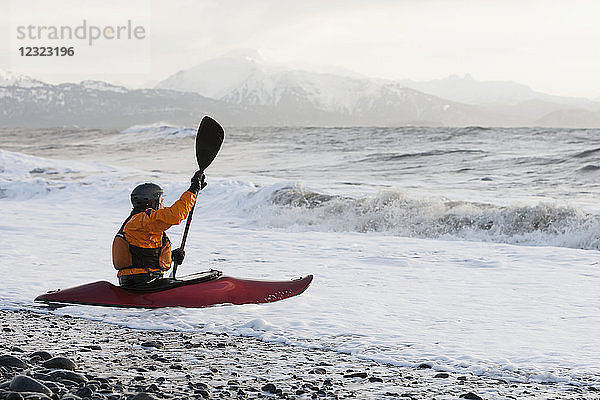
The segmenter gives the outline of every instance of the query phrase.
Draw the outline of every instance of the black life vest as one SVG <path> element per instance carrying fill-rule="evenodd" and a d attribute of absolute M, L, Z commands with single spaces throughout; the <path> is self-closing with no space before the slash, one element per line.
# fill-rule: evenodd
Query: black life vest
<path fill-rule="evenodd" d="M 161 246 L 156 248 L 148 248 L 136 246 L 129 243 L 126 238 L 124 232 L 125 227 L 132 217 L 140 213 L 145 212 L 149 217 L 153 209 L 149 209 L 141 211 L 134 209 L 130 215 L 124 222 L 115 237 L 113 243 L 113 266 L 118 270 L 132 269 L 161 270 L 166 270 L 170 268 L 171 258 L 171 243 L 165 232 L 163 232 Z"/>

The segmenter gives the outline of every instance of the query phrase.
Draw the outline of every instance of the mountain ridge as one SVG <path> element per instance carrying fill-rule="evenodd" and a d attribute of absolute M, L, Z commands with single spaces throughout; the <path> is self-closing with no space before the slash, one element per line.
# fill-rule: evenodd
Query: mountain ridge
<path fill-rule="evenodd" d="M 557 96 L 535 91 L 526 85 L 511 81 L 478 81 L 469 74 L 462 77 L 455 75 L 429 81 L 394 80 L 364 77 L 357 74 L 347 74 L 341 75 L 276 66 L 266 63 L 257 52 L 239 52 L 208 60 L 194 67 L 177 73 L 159 83 L 157 87 L 185 91 L 195 90 L 200 94 L 243 106 L 267 106 L 278 107 L 280 99 L 285 99 L 284 104 L 289 104 L 289 98 L 296 97 L 296 102 L 305 106 L 311 104 L 313 108 L 325 111 L 341 113 L 354 120 L 360 115 L 371 122 L 377 120 L 366 116 L 370 111 L 382 124 L 393 123 L 394 119 L 384 115 L 379 111 L 398 112 L 404 103 L 420 104 L 426 95 L 438 98 L 440 113 L 427 121 L 433 123 L 467 125 L 471 124 L 512 126 L 535 125 L 545 126 L 552 121 L 559 121 L 567 126 L 581 126 L 579 116 L 600 111 L 600 102 L 584 98 Z M 459 107 L 468 111 L 460 117 L 448 118 L 446 106 Z M 223 79 L 221 71 L 230 71 L 236 68 L 237 73 L 224 85 L 218 85 Z M 390 93 L 395 93 L 397 107 L 383 107 L 383 103 L 391 101 Z M 424 121 L 416 109 L 410 121 Z M 209 92 L 202 90 L 210 82 L 218 87 Z M 547 117 L 547 115 L 561 111 L 561 119 Z M 170 85 L 174 75 L 181 78 L 176 85 Z M 368 103 L 380 105 L 377 109 L 370 108 Z M 226 65 L 226 68 L 213 68 L 215 64 Z M 404 118 L 396 118 L 397 122 L 409 120 Z M 594 120 L 586 117 L 587 124 Z M 600 126 L 594 122 L 591 126 Z"/>
<path fill-rule="evenodd" d="M 70 124 L 126 127 L 130 124 L 149 123 L 161 120 L 177 124 L 194 124 L 200 113 L 209 113 L 232 125 L 265 126 L 269 125 L 382 126 L 408 125 L 459 126 L 525 126 L 600 127 L 600 103 L 587 99 L 554 96 L 534 91 L 526 85 L 509 81 L 477 81 L 471 76 L 454 76 L 426 82 L 372 78 L 350 73 L 315 72 L 265 62 L 258 51 L 244 49 L 210 60 L 171 75 L 151 89 L 132 89 L 96 80 L 52 85 L 27 76 L 0 70 L 0 126 L 43 126 L 47 124 L 66 125 Z"/>

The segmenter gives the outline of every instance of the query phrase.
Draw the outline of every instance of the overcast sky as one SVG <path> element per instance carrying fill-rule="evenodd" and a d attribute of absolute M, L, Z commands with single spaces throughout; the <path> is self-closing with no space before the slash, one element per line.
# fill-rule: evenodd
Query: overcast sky
<path fill-rule="evenodd" d="M 453 74 L 463 75 L 469 73 L 477 80 L 511 80 L 526 84 L 537 90 L 556 95 L 600 97 L 600 1 L 588 0 L 497 0 L 363 0 L 300 0 L 296 1 L 274 0 L 181 0 L 177 1 L 149 0 L 146 7 L 151 19 L 148 29 L 151 42 L 150 66 L 147 73 L 117 75 L 101 73 L 70 72 L 64 75 L 48 74 L 41 70 L 34 76 L 52 82 L 92 79 L 107 80 L 137 87 L 153 84 L 173 73 L 238 48 L 259 49 L 268 61 L 339 66 L 370 76 L 397 79 L 430 80 Z M 85 8 L 97 0 L 78 1 L 74 10 L 71 2 L 53 0 L 48 2 L 53 9 L 70 8 L 71 12 L 96 21 L 118 15 L 136 20 L 135 10 L 118 10 L 111 6 L 104 9 L 105 14 Z M 3 9 L 0 26 L 7 39 L 0 43 L 0 69 L 10 69 L 10 0 L 0 0 Z"/>

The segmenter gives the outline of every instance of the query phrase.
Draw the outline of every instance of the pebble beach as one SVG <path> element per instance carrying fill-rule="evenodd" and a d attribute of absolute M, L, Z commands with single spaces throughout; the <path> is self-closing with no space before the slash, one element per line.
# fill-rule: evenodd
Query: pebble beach
<path fill-rule="evenodd" d="M 546 383 L 527 383 L 509 382 L 477 376 L 436 371 L 426 363 L 413 368 L 388 365 L 360 359 L 352 355 L 320 349 L 263 342 L 257 339 L 219 334 L 140 330 L 80 318 L 28 311 L 10 311 L 0 310 L 2 330 L 0 337 L 0 399 L 7 399 L 207 399 L 211 398 L 362 399 L 598 399 L 600 394 L 593 386 Z"/>

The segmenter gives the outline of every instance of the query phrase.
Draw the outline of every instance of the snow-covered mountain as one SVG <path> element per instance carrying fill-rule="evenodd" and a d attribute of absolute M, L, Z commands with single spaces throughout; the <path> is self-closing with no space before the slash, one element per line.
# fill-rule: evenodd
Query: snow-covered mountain
<path fill-rule="evenodd" d="M 28 76 L 7 71 L 0 69 L 0 86 L 16 86 L 26 88 L 36 87 L 46 85 L 41 81 L 37 80 Z"/>
<path fill-rule="evenodd" d="M 509 81 L 479 81 L 474 79 L 469 73 L 462 77 L 456 75 L 452 75 L 445 78 L 428 81 L 423 81 L 401 80 L 400 82 L 406 86 L 433 95 L 468 104 L 472 104 L 487 105 L 491 104 L 506 105 L 513 105 L 521 102 L 533 100 L 549 100 L 550 96 L 533 91 L 532 89 L 525 85 Z"/>
<path fill-rule="evenodd" d="M 54 85 L 36 81 L 36 85 L 18 84 L 35 80 L 12 80 L 0 87 L 0 127 L 77 125 L 92 127 L 125 127 L 135 124 L 163 121 L 194 125 L 202 114 L 210 114 L 232 125 L 377 125 L 410 123 L 460 125 L 473 113 L 462 105 L 449 102 L 400 87 L 367 87 L 370 96 L 353 98 L 352 102 L 336 107 L 328 98 L 328 93 L 320 92 L 314 75 L 302 78 L 305 82 L 304 89 L 292 85 L 270 92 L 263 86 L 251 94 L 242 86 L 221 100 L 208 98 L 196 93 L 162 89 L 147 89 L 133 90 L 99 81 L 87 81 Z M 336 76 L 324 76 L 316 78 L 323 78 L 336 90 L 341 91 L 345 88 Z M 355 90 L 361 93 L 366 90 L 360 81 Z M 257 96 L 261 96 L 264 100 L 267 92 L 271 100 L 262 102 Z M 280 79 L 291 79 L 287 72 Z M 314 92 L 309 93 L 303 90 L 309 90 L 312 83 Z M 249 95 L 245 100 L 234 98 Z"/>
<path fill-rule="evenodd" d="M 480 82 L 469 76 L 461 78 L 456 76 L 429 82 L 398 81 L 370 78 L 350 73 L 314 72 L 266 63 L 255 50 L 234 52 L 172 75 L 152 89 L 133 90 L 99 81 L 51 85 L 26 76 L 0 71 L 0 126 L 79 125 L 93 127 L 125 127 L 135 124 L 165 121 L 177 124 L 196 124 L 199 114 L 208 113 L 232 125 L 262 126 L 307 125 L 312 126 L 389 125 L 512 126 L 528 126 L 599 127 L 600 103 L 584 99 L 558 97 L 536 92 L 524 85 L 512 82 Z"/>
<path fill-rule="evenodd" d="M 260 53 L 254 50 L 238 50 L 221 57 L 206 61 L 199 65 L 187 70 L 177 72 L 157 84 L 156 88 L 191 92 L 195 92 L 207 97 L 216 98 L 221 98 L 250 79 L 258 80 L 265 77 L 270 73 L 274 72 L 279 69 L 274 66 L 270 66 L 263 61 Z"/>
<path fill-rule="evenodd" d="M 176 73 L 158 84 L 156 88 L 193 92 L 244 107 L 270 107 L 286 115 L 289 122 L 303 120 L 309 125 L 314 122 L 340 124 L 404 124 L 408 123 L 465 125 L 479 123 L 489 116 L 486 112 L 475 107 L 443 99 L 416 91 L 396 82 L 384 80 L 312 72 L 268 64 L 255 52 L 238 52 L 210 60 L 190 69 Z"/>
<path fill-rule="evenodd" d="M 102 81 L 92 80 L 85 80 L 80 83 L 81 88 L 102 91 L 109 91 L 119 93 L 125 93 L 129 90 L 126 87 L 114 85 Z"/>
<path fill-rule="evenodd" d="M 462 77 L 454 75 L 441 79 L 420 82 L 408 80 L 399 81 L 406 86 L 422 92 L 463 103 L 490 106 L 512 106 L 528 102 L 542 102 L 550 104 L 567 105 L 571 107 L 580 107 L 588 109 L 599 108 L 599 104 L 589 99 L 572 97 L 555 96 L 532 90 L 529 86 L 510 81 L 480 81 L 473 78 L 469 73 Z"/>
<path fill-rule="evenodd" d="M 287 113 L 303 113 L 309 122 L 311 116 L 320 112 L 343 116 L 339 122 L 363 124 L 427 123 L 436 124 L 465 124 L 469 119 L 469 115 L 474 116 L 479 113 L 474 108 L 421 93 L 394 83 L 380 83 L 369 80 L 291 70 L 285 70 L 261 77 L 253 76 L 220 98 L 231 104 L 250 106 L 265 106 L 272 107 Z"/>
<path fill-rule="evenodd" d="M 303 113 L 307 123 L 368 124 L 392 125 L 396 124 L 497 125 L 510 126 L 535 125 L 544 121 L 553 121 L 557 118 L 544 118 L 550 114 L 560 112 L 563 117 L 558 119 L 569 126 L 578 126 L 577 116 L 590 112 L 600 111 L 600 103 L 589 99 L 554 96 L 535 91 L 525 85 L 508 81 L 478 81 L 468 74 L 463 77 L 455 76 L 424 82 L 406 80 L 398 81 L 371 78 L 349 73 L 321 73 L 269 64 L 255 51 L 242 50 L 209 60 L 195 67 L 176 73 L 158 84 L 157 88 L 193 92 L 244 107 L 267 107 L 275 109 L 288 124 L 302 119 L 298 113 Z"/>
<path fill-rule="evenodd" d="M 278 85 L 277 89 L 270 91 L 262 83 L 251 91 L 243 85 L 220 100 L 208 98 L 196 93 L 162 89 L 146 89 L 132 90 L 98 81 L 87 81 L 54 85 L 41 82 L 33 86 L 8 85 L 0 87 L 0 127 L 10 127 L 78 125 L 92 127 L 125 127 L 135 124 L 163 121 L 194 125 L 201 114 L 210 114 L 232 125 L 392 125 L 397 124 L 462 125 L 476 114 L 473 107 L 447 101 L 398 86 L 370 86 L 363 82 L 354 82 L 357 95 L 344 104 L 338 106 L 328 97 L 336 93 L 321 92 L 312 75 L 304 80 L 304 87 Z M 324 77 L 333 89 L 341 91 L 347 86 L 340 82 L 337 87 L 331 83 L 337 83 L 337 77 Z M 287 73 L 280 76 L 282 80 L 289 79 Z"/>
<path fill-rule="evenodd" d="M 148 89 L 132 90 L 98 81 L 84 81 L 78 84 L 68 83 L 53 85 L 37 81 L 36 85 L 21 84 L 22 80 L 10 85 L 0 86 L 0 127 L 34 127 L 76 125 L 91 127 L 116 127 L 121 128 L 140 123 L 152 123 L 160 120 L 178 123 L 195 124 L 200 116 L 204 113 L 226 118 L 236 122 L 246 123 L 235 119 L 240 112 L 234 107 L 219 101 L 206 98 L 194 93 L 184 93 L 175 91 Z"/>

